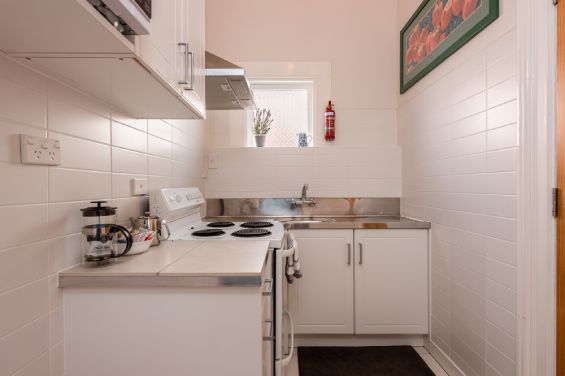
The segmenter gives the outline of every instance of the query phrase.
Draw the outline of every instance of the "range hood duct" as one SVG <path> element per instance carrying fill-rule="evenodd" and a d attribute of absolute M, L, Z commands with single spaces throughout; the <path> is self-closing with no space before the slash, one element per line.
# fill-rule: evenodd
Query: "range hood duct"
<path fill-rule="evenodd" d="M 244 69 L 207 51 L 206 50 L 205 61 L 206 99 L 206 108 L 209 110 L 228 110 L 254 108 L 256 107 L 252 91 L 249 83 L 246 78 Z"/>

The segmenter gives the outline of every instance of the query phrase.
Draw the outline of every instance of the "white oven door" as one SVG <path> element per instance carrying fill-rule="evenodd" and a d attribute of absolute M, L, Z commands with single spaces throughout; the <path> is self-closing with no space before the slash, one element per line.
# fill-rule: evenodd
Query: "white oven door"
<path fill-rule="evenodd" d="M 286 258 L 294 256 L 294 247 L 286 250 L 277 250 L 275 260 L 275 318 L 275 376 L 284 376 L 284 368 L 290 361 L 294 352 L 294 334 L 291 315 L 288 309 L 288 284 L 285 273 Z"/>

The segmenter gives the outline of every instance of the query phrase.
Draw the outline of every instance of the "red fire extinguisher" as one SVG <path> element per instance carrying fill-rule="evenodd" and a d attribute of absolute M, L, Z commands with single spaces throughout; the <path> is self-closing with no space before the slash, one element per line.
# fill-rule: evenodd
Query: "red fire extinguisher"
<path fill-rule="evenodd" d="M 327 141 L 331 141 L 335 140 L 335 116 L 334 103 L 333 105 L 330 99 L 326 108 L 325 117 L 325 129 L 324 127 L 325 135 L 325 140 Z"/>

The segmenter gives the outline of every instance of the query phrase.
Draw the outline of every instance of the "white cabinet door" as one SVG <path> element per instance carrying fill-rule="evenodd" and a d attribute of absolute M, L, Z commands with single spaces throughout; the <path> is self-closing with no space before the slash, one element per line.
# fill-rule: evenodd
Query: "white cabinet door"
<path fill-rule="evenodd" d="M 183 24 L 182 35 L 179 40 L 187 43 L 188 53 L 185 67 L 186 69 L 182 77 L 186 77 L 187 84 L 183 86 L 183 94 L 195 109 L 201 113 L 203 118 L 205 115 L 205 17 L 205 9 L 204 0 L 183 0 L 185 21 Z"/>
<path fill-rule="evenodd" d="M 428 332 L 428 262 L 427 241 L 428 231 L 424 230 L 355 230 L 355 252 L 356 256 L 355 273 L 355 334 L 423 334 Z"/>
<path fill-rule="evenodd" d="M 293 317 L 295 333 L 310 333 L 349 334 L 353 333 L 353 267 L 354 261 L 353 252 L 353 230 L 291 230 L 295 235 L 298 244 L 303 278 L 295 280 L 293 284 L 289 286 L 289 306 Z"/>
<path fill-rule="evenodd" d="M 161 77 L 180 92 L 179 79 L 179 68 L 184 58 L 183 47 L 178 45 L 179 41 L 178 38 L 184 22 L 183 9 L 183 0 L 169 0 L 167 1 L 157 1 L 152 3 L 152 8 L 151 31 L 149 35 L 136 36 L 136 42 L 135 44 L 136 52 L 143 60 L 147 64 L 161 75 Z"/>

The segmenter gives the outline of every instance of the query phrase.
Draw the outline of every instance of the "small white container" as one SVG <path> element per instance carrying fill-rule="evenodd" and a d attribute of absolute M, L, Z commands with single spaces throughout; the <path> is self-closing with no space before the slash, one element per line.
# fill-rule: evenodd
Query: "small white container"
<path fill-rule="evenodd" d="M 140 254 L 147 251 L 151 246 L 152 242 L 152 238 L 151 240 L 143 241 L 133 242 L 132 246 L 129 252 L 124 255 L 126 256 Z"/>

